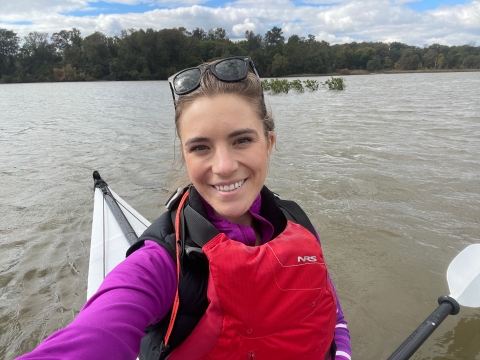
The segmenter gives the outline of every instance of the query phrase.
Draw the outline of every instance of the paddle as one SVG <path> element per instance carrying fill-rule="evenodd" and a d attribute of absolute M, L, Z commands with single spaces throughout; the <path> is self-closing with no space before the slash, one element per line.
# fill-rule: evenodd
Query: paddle
<path fill-rule="evenodd" d="M 480 306 L 480 244 L 475 244 L 469 246 L 456 256 L 449 266 L 447 272 L 447 280 L 451 294 L 448 296 L 443 296 L 438 299 L 439 306 L 410 336 L 387 360 L 408 360 L 449 314 L 454 315 L 458 314 L 460 309 L 460 305 L 475 308 Z"/>

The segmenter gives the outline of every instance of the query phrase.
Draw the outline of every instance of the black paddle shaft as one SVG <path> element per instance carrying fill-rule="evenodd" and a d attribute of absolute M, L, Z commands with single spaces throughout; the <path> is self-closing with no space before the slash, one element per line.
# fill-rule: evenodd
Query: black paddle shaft
<path fill-rule="evenodd" d="M 441 296 L 438 300 L 439 306 L 412 334 L 400 346 L 387 360 L 408 360 L 416 351 L 435 330 L 448 315 L 454 315 L 458 314 L 460 307 L 456 300 L 448 296 Z"/>
<path fill-rule="evenodd" d="M 109 189 L 107 184 L 101 177 L 97 170 L 93 172 L 94 184 L 94 188 L 99 188 L 102 192 L 104 196 L 104 199 L 117 222 L 129 245 L 132 245 L 138 241 L 138 237 L 115 199 Z"/>

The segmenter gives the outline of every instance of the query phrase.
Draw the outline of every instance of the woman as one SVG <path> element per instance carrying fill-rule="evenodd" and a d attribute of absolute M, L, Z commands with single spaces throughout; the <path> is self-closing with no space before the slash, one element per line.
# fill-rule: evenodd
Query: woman
<path fill-rule="evenodd" d="M 20 359 L 60 358 L 77 359 L 135 359 L 140 351 L 140 359 L 251 359 L 350 359 L 349 335 L 341 308 L 327 272 L 317 234 L 307 217 L 296 203 L 281 200 L 264 186 L 270 153 L 275 143 L 273 118 L 266 109 L 259 77 L 250 58 L 234 57 L 177 73 L 169 79 L 175 107 L 175 122 L 191 186 L 179 190 L 167 204 L 168 211 L 149 227 L 136 244 L 129 249 L 126 259 L 107 276 L 97 293 L 89 300 L 72 324 L 49 337 L 35 350 Z"/>

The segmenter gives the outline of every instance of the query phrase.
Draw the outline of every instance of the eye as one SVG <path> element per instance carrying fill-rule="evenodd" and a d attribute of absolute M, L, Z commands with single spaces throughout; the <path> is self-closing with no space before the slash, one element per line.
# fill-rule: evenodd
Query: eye
<path fill-rule="evenodd" d="M 252 142 L 253 140 L 254 139 L 248 136 L 244 136 L 244 137 L 239 138 L 235 140 L 234 144 L 247 144 Z"/>
<path fill-rule="evenodd" d="M 186 150 L 190 153 L 194 153 L 197 152 L 197 153 L 206 151 L 209 148 L 205 145 L 197 145 L 189 148 Z"/>

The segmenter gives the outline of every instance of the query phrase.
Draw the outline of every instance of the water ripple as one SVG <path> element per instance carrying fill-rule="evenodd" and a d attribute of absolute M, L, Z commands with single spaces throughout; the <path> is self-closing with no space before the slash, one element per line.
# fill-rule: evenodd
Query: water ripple
<path fill-rule="evenodd" d="M 341 92 L 322 90 L 312 93 L 265 96 L 275 112 L 278 144 L 270 162 L 268 185 L 283 197 L 297 200 L 310 216 L 322 238 L 328 264 L 348 320 L 357 359 L 386 358 L 436 305 L 436 298 L 447 291 L 444 276 L 448 262 L 467 244 L 480 242 L 480 182 L 480 104 L 477 100 L 480 86 L 480 73 L 445 73 L 360 76 L 347 76 L 347 91 Z M 0 261 L 0 358 L 10 359 L 31 349 L 52 332 L 70 322 L 85 302 L 93 199 L 91 173 L 98 169 L 116 191 L 152 221 L 160 214 L 168 185 L 166 181 L 178 142 L 174 136 L 171 96 L 166 82 L 99 82 L 95 83 L 21 84 L 0 86 L 0 106 L 3 110 L 0 122 L 0 243 L 2 250 Z M 460 315 L 458 329 L 453 323 L 442 325 L 427 350 L 422 350 L 423 359 L 443 353 L 451 331 L 480 331 L 479 321 L 469 322 Z M 448 343 L 451 355 L 462 352 Z M 374 333 L 364 332 L 365 324 Z"/>

